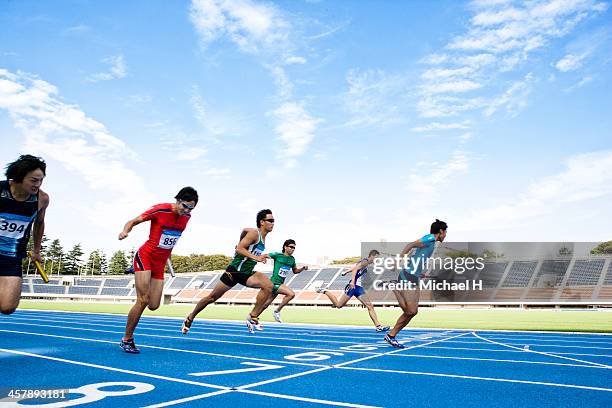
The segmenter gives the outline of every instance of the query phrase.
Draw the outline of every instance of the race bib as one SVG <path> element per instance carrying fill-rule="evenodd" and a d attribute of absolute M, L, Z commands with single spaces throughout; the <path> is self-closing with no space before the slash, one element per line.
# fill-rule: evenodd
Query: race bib
<path fill-rule="evenodd" d="M 181 231 L 173 230 L 163 230 L 159 241 L 158 248 L 167 249 L 173 249 L 181 235 Z"/>
<path fill-rule="evenodd" d="M 12 214 L 0 214 L 0 236 L 6 238 L 10 239 L 15 240 L 21 239 L 25 234 L 30 223 L 31 223 L 32 219 L 28 217 Z"/>
<path fill-rule="evenodd" d="M 283 278 L 286 278 L 287 274 L 291 271 L 291 268 L 286 266 L 281 266 L 279 270 L 279 276 Z"/>

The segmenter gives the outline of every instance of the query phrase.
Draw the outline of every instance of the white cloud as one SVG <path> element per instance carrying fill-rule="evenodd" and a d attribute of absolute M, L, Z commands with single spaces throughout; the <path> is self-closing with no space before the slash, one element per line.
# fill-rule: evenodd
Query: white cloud
<path fill-rule="evenodd" d="M 346 80 L 349 86 L 348 92 L 344 96 L 345 107 L 353 116 L 346 125 L 353 126 L 399 123 L 405 120 L 400 111 L 400 101 L 406 94 L 406 78 L 396 75 L 389 74 L 381 70 L 370 70 L 364 71 L 350 70 L 347 75 Z"/>
<path fill-rule="evenodd" d="M 496 228 L 515 226 L 517 222 L 526 220 L 543 214 L 556 212 L 560 207 L 572 203 L 584 202 L 612 194 L 612 151 L 599 151 L 572 156 L 566 161 L 564 170 L 557 174 L 543 178 L 530 184 L 524 192 L 514 193 L 508 199 L 509 203 L 499 205 L 489 208 L 482 208 L 471 214 L 456 221 L 461 224 L 456 228 L 468 230 L 476 228 L 480 230 L 489 226 Z"/>
<path fill-rule="evenodd" d="M 83 177 L 91 189 L 111 192 L 121 196 L 148 195 L 143 186 L 143 179 L 126 166 L 128 161 L 136 156 L 123 141 L 109 133 L 103 124 L 89 117 L 75 105 L 70 105 L 60 100 L 58 88 L 34 76 L 20 72 L 14 73 L 0 69 L 0 108 L 6 109 L 18 128 L 24 136 L 24 149 L 55 160 L 61 163 L 70 171 Z"/>
<path fill-rule="evenodd" d="M 296 158 L 302 155 L 306 150 L 308 146 L 314 138 L 317 125 L 321 122 L 321 119 L 315 118 L 310 115 L 302 105 L 294 102 L 287 102 L 271 113 L 277 122 L 275 129 L 280 141 L 284 143 L 285 147 L 281 152 L 280 157 L 286 167 L 293 167 L 297 164 Z"/>
<path fill-rule="evenodd" d="M 445 123 L 433 122 L 429 124 L 422 126 L 412 128 L 411 131 L 416 132 L 426 132 L 438 130 L 466 129 L 469 128 L 470 123 L 469 121 L 465 121 L 461 123 Z"/>
<path fill-rule="evenodd" d="M 534 80 L 533 74 L 528 73 L 523 80 L 514 82 L 502 95 L 489 102 L 484 112 L 484 116 L 491 116 L 501 108 L 505 107 L 507 112 L 510 116 L 514 116 L 527 105 L 527 98 L 531 91 Z"/>
<path fill-rule="evenodd" d="M 494 98 L 481 96 L 504 82 L 503 77 L 523 66 L 533 51 L 545 47 L 552 39 L 564 36 L 573 30 L 580 21 L 602 12 L 608 6 L 595 0 L 547 0 L 526 2 L 510 1 L 484 1 L 471 2 L 474 15 L 469 22 L 466 32 L 453 37 L 445 47 L 444 53 L 433 53 L 420 61 L 434 66 L 421 74 L 420 99 L 417 103 L 417 109 L 422 117 L 439 117 L 456 115 L 475 109 L 485 109 L 485 115 L 490 115 L 498 110 L 500 105 L 506 105 L 514 114 L 525 104 L 530 87 L 513 82 L 504 93 Z M 576 69 L 587 54 L 583 51 L 569 55 L 557 63 L 558 70 Z M 468 94 L 454 100 L 449 98 L 465 92 L 480 89 L 478 96 Z"/>
<path fill-rule="evenodd" d="M 581 55 L 567 54 L 560 60 L 554 65 L 559 71 L 564 72 L 572 71 L 577 69 L 581 67 L 584 59 L 586 55 L 584 54 Z"/>
<path fill-rule="evenodd" d="M 285 59 L 285 64 L 289 65 L 296 64 L 304 64 L 307 62 L 306 58 L 298 56 L 290 56 Z"/>
<path fill-rule="evenodd" d="M 112 56 L 104 59 L 101 61 L 110 66 L 108 71 L 98 73 L 91 75 L 87 78 L 87 81 L 92 82 L 104 81 L 123 78 L 126 76 L 127 72 L 123 56 L 122 55 Z"/>
<path fill-rule="evenodd" d="M 571 92 L 582 87 L 590 82 L 594 79 L 590 76 L 585 76 L 579 81 L 575 84 L 569 87 L 564 90 L 566 92 Z"/>
<path fill-rule="evenodd" d="M 248 0 L 192 0 L 190 17 L 198 32 L 204 45 L 207 45 L 220 37 L 225 36 L 238 45 L 241 50 L 251 53 L 256 53 L 264 51 L 278 51 L 286 48 L 289 44 L 289 34 L 290 26 L 276 6 L 265 3 L 258 3 Z"/>
<path fill-rule="evenodd" d="M 408 183 L 407 187 L 412 196 L 419 197 L 427 197 L 428 200 L 435 201 L 437 196 L 436 189 L 458 174 L 467 170 L 471 159 L 470 155 L 466 152 L 462 151 L 455 151 L 450 159 L 442 164 L 435 165 L 431 163 L 426 164 L 427 168 L 414 170 L 408 177 Z M 427 171 L 428 177 L 422 177 L 422 171 Z"/>

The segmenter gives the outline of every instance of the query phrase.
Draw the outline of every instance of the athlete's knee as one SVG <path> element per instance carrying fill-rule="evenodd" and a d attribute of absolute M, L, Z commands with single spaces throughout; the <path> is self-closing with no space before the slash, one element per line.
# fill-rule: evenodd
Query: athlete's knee
<path fill-rule="evenodd" d="M 407 307 L 404 311 L 404 314 L 409 317 L 413 317 L 417 315 L 418 313 L 418 309 L 416 308 Z"/>
<path fill-rule="evenodd" d="M 149 303 L 148 305 L 148 309 L 152 311 L 157 310 L 159 307 L 160 306 L 159 303 Z"/>
<path fill-rule="evenodd" d="M 150 298 L 149 295 L 142 295 L 137 297 L 137 302 L 141 304 L 141 305 L 148 306 L 150 302 Z"/>
<path fill-rule="evenodd" d="M 268 296 L 271 294 L 274 287 L 274 286 L 271 281 L 268 280 L 267 282 L 263 282 L 261 285 L 260 289 L 267 294 L 265 295 Z"/>
<path fill-rule="evenodd" d="M 10 306 L 8 307 L 7 307 L 4 306 L 0 307 L 0 312 L 5 315 L 9 315 L 15 312 L 17 308 L 15 307 Z"/>
<path fill-rule="evenodd" d="M 292 300 L 296 295 L 294 291 L 291 290 L 288 295 L 286 295 L 288 300 Z"/>

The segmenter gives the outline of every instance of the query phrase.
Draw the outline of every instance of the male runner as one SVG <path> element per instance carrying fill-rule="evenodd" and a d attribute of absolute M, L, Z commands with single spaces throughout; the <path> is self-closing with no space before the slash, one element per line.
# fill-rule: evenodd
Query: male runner
<path fill-rule="evenodd" d="M 5 174 L 8 180 L 0 181 L 0 311 L 4 314 L 12 314 L 17 308 L 21 296 L 22 274 L 22 261 L 26 256 L 26 249 L 32 228 L 33 241 L 32 260 L 42 262 L 40 253 L 44 231 L 44 219 L 46 210 L 49 204 L 49 196 L 40 189 L 46 173 L 46 164 L 42 158 L 29 155 L 21 155 L 17 160 L 7 165 Z"/>
<path fill-rule="evenodd" d="M 379 255 L 378 250 L 371 250 L 367 258 L 362 259 L 349 270 L 342 273 L 343 276 L 351 272 L 351 280 L 346 286 L 344 291 L 339 300 L 324 287 L 317 288 L 316 292 L 325 294 L 336 308 L 341 308 L 346 305 L 349 300 L 354 296 L 367 308 L 370 317 L 375 326 L 377 332 L 383 332 L 389 330 L 389 326 L 383 326 L 379 321 L 372 303 L 362 285 L 362 278 L 367 271 L 367 267 L 374 262 L 375 257 Z"/>
<path fill-rule="evenodd" d="M 254 333 L 255 328 L 259 323 L 258 319 L 268 298 L 272 292 L 273 284 L 263 273 L 254 271 L 255 265 L 259 262 L 265 263 L 269 256 L 264 253 L 266 235 L 273 230 L 275 222 L 271 210 L 265 209 L 258 212 L 256 218 L 256 224 L 258 228 L 246 228 L 242 231 L 240 240 L 235 249 L 235 256 L 226 269 L 220 280 L 209 294 L 201 299 L 184 321 L 181 330 L 183 334 L 187 334 L 195 318 L 205 307 L 219 299 L 230 289 L 237 284 L 252 288 L 260 288 L 254 308 L 248 315 L 246 319 L 246 324 L 250 333 Z"/>
<path fill-rule="evenodd" d="M 269 254 L 269 257 L 274 260 L 274 267 L 272 275 L 270 279 L 273 284 L 272 293 L 264 305 L 264 310 L 270 305 L 279 294 L 285 295 L 283 300 L 273 312 L 274 319 L 278 322 L 282 323 L 280 312 L 295 296 L 295 292 L 284 283 L 287 276 L 290 271 L 296 274 L 308 269 L 307 265 L 298 268 L 293 256 L 296 246 L 294 239 L 287 239 L 283 245 L 283 252 L 274 252 Z"/>
<path fill-rule="evenodd" d="M 404 346 L 396 340 L 395 336 L 405 327 L 418 312 L 418 304 L 420 291 L 419 286 L 419 277 L 423 271 L 423 267 L 434 251 L 436 241 L 442 242 L 446 236 L 447 224 L 437 219 L 431 224 L 430 233 L 415 241 L 406 245 L 399 255 L 403 259 L 414 247 L 416 249 L 410 260 L 406 268 L 401 270 L 398 278 L 400 282 L 411 282 L 414 286 L 414 290 L 394 290 L 394 293 L 403 312 L 399 317 L 395 325 L 391 331 L 385 335 L 385 340 L 392 346 L 396 348 L 404 348 Z"/>
<path fill-rule="evenodd" d="M 127 222 L 119 236 L 119 240 L 125 239 L 134 226 L 147 221 L 151 221 L 149 238 L 139 249 L 135 254 L 133 263 L 137 296 L 136 302 L 130 310 L 126 324 L 125 334 L 120 343 L 120 348 L 129 353 L 140 353 L 134 342 L 133 335 L 140 318 L 145 308 L 156 310 L 160 304 L 163 288 L 165 265 L 173 249 L 185 228 L 198 201 L 197 191 L 191 187 L 183 187 L 175 197 L 176 202 L 155 205 L 139 216 Z"/>

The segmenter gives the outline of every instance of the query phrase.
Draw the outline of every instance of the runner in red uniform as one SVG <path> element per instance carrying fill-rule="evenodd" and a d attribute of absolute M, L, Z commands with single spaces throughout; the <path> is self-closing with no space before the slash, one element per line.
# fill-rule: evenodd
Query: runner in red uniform
<path fill-rule="evenodd" d="M 140 353 L 134 342 L 133 334 L 144 309 L 156 310 L 160 305 L 164 279 L 164 271 L 167 260 L 190 219 L 190 214 L 197 204 L 198 196 L 196 190 L 191 187 L 183 187 L 175 197 L 176 203 L 159 204 L 152 207 L 139 216 L 127 222 L 119 236 L 119 240 L 126 238 L 134 226 L 147 221 L 151 222 L 149 238 L 139 249 L 134 256 L 135 283 L 137 295 L 136 302 L 129 312 L 124 336 L 120 344 L 121 349 L 129 353 Z"/>

